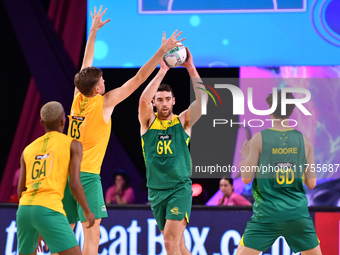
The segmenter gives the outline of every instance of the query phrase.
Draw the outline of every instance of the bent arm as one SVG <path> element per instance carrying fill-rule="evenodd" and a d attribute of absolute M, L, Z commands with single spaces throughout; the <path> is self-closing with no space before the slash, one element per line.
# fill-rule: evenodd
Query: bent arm
<path fill-rule="evenodd" d="M 188 109 L 183 112 L 179 115 L 179 117 L 182 123 L 184 123 L 183 127 L 187 131 L 196 123 L 201 116 L 202 114 L 202 95 L 205 95 L 206 100 L 205 104 L 207 104 L 208 100 L 207 93 L 204 91 L 205 87 L 199 75 L 195 66 L 194 65 L 192 56 L 188 48 L 186 46 L 187 54 L 187 60 L 182 66 L 186 68 L 188 72 L 192 82 L 195 95 L 195 101 L 192 102 Z"/>
<path fill-rule="evenodd" d="M 262 136 L 260 132 L 255 134 L 251 140 L 247 141 L 243 144 L 241 153 L 245 158 L 245 164 L 242 172 L 242 170 L 241 169 L 241 174 L 243 182 L 246 184 L 250 183 L 253 179 L 256 172 L 256 167 L 258 166 L 262 145 Z"/>
<path fill-rule="evenodd" d="M 138 117 L 141 124 L 141 134 L 145 133 L 146 129 L 148 129 L 152 115 L 154 114 L 153 111 L 152 100 L 157 91 L 158 88 L 166 74 L 169 69 L 166 65 L 163 60 L 160 63 L 160 68 L 157 74 L 147 86 L 142 93 L 139 102 Z"/>
<path fill-rule="evenodd" d="M 18 198 L 20 199 L 23 191 L 24 192 L 27 188 L 26 187 L 26 165 L 23 156 L 23 152 L 20 159 L 20 164 L 21 168 L 20 173 L 18 184 L 17 190 L 18 194 Z"/>

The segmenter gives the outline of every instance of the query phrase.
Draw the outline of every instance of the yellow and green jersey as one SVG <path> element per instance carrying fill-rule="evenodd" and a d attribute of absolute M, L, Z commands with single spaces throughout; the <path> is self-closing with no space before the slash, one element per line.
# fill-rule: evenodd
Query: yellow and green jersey
<path fill-rule="evenodd" d="M 176 114 L 172 120 L 160 120 L 157 115 L 146 133 L 141 136 L 144 160 L 146 165 L 147 187 L 153 189 L 168 189 L 176 187 L 176 185 L 184 183 L 191 183 L 191 159 L 188 147 L 190 136 L 185 131 L 177 115 Z"/>
<path fill-rule="evenodd" d="M 68 136 L 69 136 L 81 142 L 83 146 L 83 159 L 81 165 L 81 172 L 85 172 L 97 174 L 100 174 L 102 162 L 106 151 L 111 131 L 111 118 L 108 124 L 106 123 L 103 116 L 103 102 L 104 98 L 101 94 L 91 98 L 86 97 L 79 92 L 74 98 L 71 109 L 71 113 L 69 117 L 69 121 Z"/>
<path fill-rule="evenodd" d="M 27 190 L 23 192 L 19 202 L 19 206 L 24 205 L 35 205 L 42 206 L 66 215 L 63 206 L 62 201 L 69 172 L 70 154 L 70 147 L 73 139 L 61 133 L 54 131 L 47 133 L 34 141 L 24 149 L 23 157 L 26 167 L 26 186 Z"/>
<path fill-rule="evenodd" d="M 293 129 L 282 131 L 271 129 L 266 129 L 261 132 L 262 136 L 262 150 L 259 161 L 259 166 L 258 171 L 252 185 L 252 191 L 255 201 L 253 208 L 253 219 L 263 222 L 268 222 L 287 221 L 299 219 L 303 217 L 309 217 L 308 206 L 308 201 L 305 194 L 306 192 L 303 183 L 303 173 L 306 162 L 305 147 L 303 136 L 299 131 Z"/>

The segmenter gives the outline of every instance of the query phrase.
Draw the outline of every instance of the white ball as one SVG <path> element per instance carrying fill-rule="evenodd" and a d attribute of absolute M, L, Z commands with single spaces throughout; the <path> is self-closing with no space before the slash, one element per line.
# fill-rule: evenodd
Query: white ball
<path fill-rule="evenodd" d="M 179 44 L 179 45 L 175 47 L 166 53 L 163 57 L 163 59 L 168 66 L 171 67 L 177 67 L 183 64 L 185 61 L 187 57 L 187 53 L 185 48 L 183 44 Z"/>

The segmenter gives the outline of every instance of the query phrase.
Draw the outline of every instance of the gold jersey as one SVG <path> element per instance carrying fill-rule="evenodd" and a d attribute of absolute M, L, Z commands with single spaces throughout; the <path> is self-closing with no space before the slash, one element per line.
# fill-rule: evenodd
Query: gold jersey
<path fill-rule="evenodd" d="M 52 131 L 45 134 L 34 141 L 24 149 L 23 157 L 26 167 L 26 186 L 27 190 L 23 192 L 18 205 L 35 205 L 42 206 L 61 213 L 66 216 L 63 206 L 62 201 L 69 172 L 70 154 L 70 148 L 72 139 L 63 134 L 56 131 Z"/>
<path fill-rule="evenodd" d="M 91 98 L 86 97 L 79 92 L 75 97 L 73 101 L 69 118 L 68 136 L 77 140 L 83 144 L 83 159 L 81 165 L 81 172 L 100 174 L 102 162 L 104 157 L 110 136 L 111 130 L 111 119 L 107 124 L 105 121 L 103 115 L 103 102 L 104 98 L 101 94 Z"/>

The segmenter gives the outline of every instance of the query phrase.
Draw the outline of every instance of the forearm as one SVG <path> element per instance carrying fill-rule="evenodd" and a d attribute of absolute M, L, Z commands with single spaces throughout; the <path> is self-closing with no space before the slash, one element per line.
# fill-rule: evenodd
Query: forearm
<path fill-rule="evenodd" d="M 156 93 L 158 88 L 161 83 L 167 72 L 167 71 L 161 68 L 156 75 L 152 80 L 147 86 L 144 90 L 141 96 L 141 100 L 145 100 L 146 102 L 150 102 L 153 98 Z"/>
<path fill-rule="evenodd" d="M 82 65 L 81 69 L 92 66 L 94 53 L 94 49 L 96 36 L 98 29 L 94 28 L 90 28 L 90 33 L 86 44 L 84 56 Z"/>
<path fill-rule="evenodd" d="M 136 77 L 142 81 L 141 83 L 143 83 L 151 74 L 157 66 L 162 59 L 164 55 L 166 52 L 162 46 L 158 49 L 158 50 L 147 63 L 142 66 L 139 70 L 136 75 Z"/>
<path fill-rule="evenodd" d="M 84 211 L 86 213 L 90 212 L 84 191 L 83 187 L 80 181 L 71 181 L 71 179 L 69 185 L 73 195 L 77 201 Z"/>

